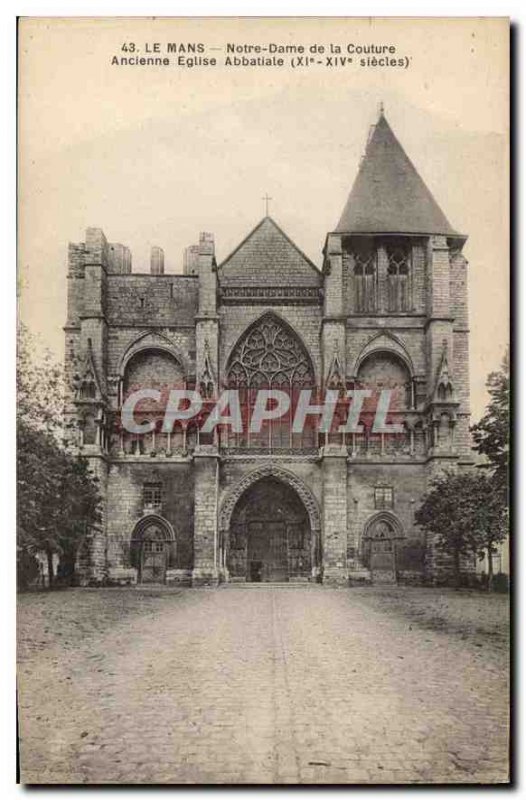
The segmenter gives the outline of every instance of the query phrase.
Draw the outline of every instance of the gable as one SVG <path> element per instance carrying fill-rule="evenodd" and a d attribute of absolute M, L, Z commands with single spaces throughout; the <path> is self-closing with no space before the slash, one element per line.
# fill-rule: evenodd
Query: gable
<path fill-rule="evenodd" d="M 318 269 L 270 217 L 265 217 L 234 251 L 218 268 L 219 283 L 223 287 L 264 286 L 293 286 L 316 287 L 321 286 L 322 278 Z"/>

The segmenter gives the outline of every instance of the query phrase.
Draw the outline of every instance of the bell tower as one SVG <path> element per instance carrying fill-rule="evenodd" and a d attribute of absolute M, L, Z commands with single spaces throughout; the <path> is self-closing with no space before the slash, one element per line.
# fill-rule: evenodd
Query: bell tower
<path fill-rule="evenodd" d="M 401 517 L 399 529 L 405 537 L 412 536 L 412 508 L 425 491 L 429 479 L 445 466 L 466 467 L 470 464 L 467 282 L 467 262 L 461 252 L 467 237 L 457 232 L 451 225 L 392 130 L 381 107 L 377 122 L 371 128 L 358 172 L 336 228 L 327 237 L 324 253 L 324 306 L 322 345 L 325 378 L 329 377 L 336 352 L 347 387 L 365 386 L 378 390 L 391 388 L 395 418 L 403 427 L 403 433 L 395 437 L 375 436 L 371 426 L 347 442 L 347 507 L 331 511 L 332 496 L 329 490 L 324 499 L 326 519 L 347 516 L 347 552 L 350 572 L 360 560 L 364 533 L 377 508 L 376 500 L 388 485 L 396 518 Z M 406 503 L 407 486 L 414 487 Z"/>

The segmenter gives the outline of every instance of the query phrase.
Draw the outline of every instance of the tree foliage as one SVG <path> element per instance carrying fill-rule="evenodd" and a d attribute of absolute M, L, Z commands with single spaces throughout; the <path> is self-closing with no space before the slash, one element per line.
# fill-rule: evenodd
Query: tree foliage
<path fill-rule="evenodd" d="M 452 555 L 455 584 L 460 585 L 461 561 L 463 556 L 468 556 L 471 552 L 469 539 L 467 535 L 473 514 L 472 491 L 472 476 L 468 474 L 458 474 L 449 472 L 437 477 L 431 485 L 431 490 L 426 496 L 422 505 L 415 513 L 415 522 L 427 532 L 433 536 L 436 546 L 442 551 Z"/>
<path fill-rule="evenodd" d="M 452 557 L 455 584 L 460 586 L 461 578 L 462 557 L 488 555 L 491 569 L 491 557 L 495 550 L 495 546 L 506 536 L 505 519 L 505 508 L 500 491 L 490 476 L 479 471 L 460 472 L 446 472 L 435 479 L 427 496 L 415 515 L 415 522 L 434 537 L 435 544 L 439 549 Z"/>
<path fill-rule="evenodd" d="M 471 428 L 476 451 L 487 458 L 487 464 L 500 490 L 506 494 L 508 489 L 509 469 L 510 393 L 509 358 L 507 352 L 500 371 L 490 373 L 487 379 L 486 384 L 490 397 L 490 401 L 480 421 Z"/>
<path fill-rule="evenodd" d="M 20 582 L 22 586 L 32 567 L 34 556 L 37 552 L 46 552 L 51 583 L 53 576 L 52 563 L 54 555 L 59 555 L 62 571 L 72 574 L 78 550 L 90 526 L 95 525 L 100 521 L 100 500 L 96 478 L 91 475 L 84 460 L 67 451 L 63 444 L 63 421 L 62 371 L 47 352 L 37 361 L 35 354 L 35 343 L 25 328 L 20 328 L 17 367 L 18 410 L 17 449 L 18 566 Z"/>
<path fill-rule="evenodd" d="M 36 339 L 23 324 L 20 324 L 17 342 L 17 405 L 18 419 L 33 430 L 52 436 L 61 444 L 63 435 L 64 374 L 61 366 L 57 364 L 48 350 L 40 348 Z"/>
<path fill-rule="evenodd" d="M 478 471 L 474 477 L 473 487 L 474 497 L 474 510 L 472 526 L 470 533 L 472 551 L 480 558 L 487 554 L 488 560 L 488 575 L 490 589 L 492 584 L 493 574 L 493 556 L 496 552 L 496 546 L 506 538 L 507 532 L 507 503 L 500 486 L 490 474 Z"/>

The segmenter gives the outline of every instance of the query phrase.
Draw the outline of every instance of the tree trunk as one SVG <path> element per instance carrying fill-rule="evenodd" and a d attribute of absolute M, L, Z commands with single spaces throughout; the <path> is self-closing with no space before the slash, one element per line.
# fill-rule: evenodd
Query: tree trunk
<path fill-rule="evenodd" d="M 461 581 L 460 578 L 460 550 L 456 549 L 454 553 L 454 580 L 455 588 L 459 589 Z"/>
<path fill-rule="evenodd" d="M 64 581 L 66 585 L 73 585 L 75 574 L 75 570 L 77 555 L 76 549 L 72 547 L 71 549 L 61 554 L 61 555 L 57 572 Z"/>
<path fill-rule="evenodd" d="M 47 550 L 46 553 L 47 557 L 48 571 L 48 588 L 52 588 L 54 584 L 54 575 L 53 558 L 53 554 L 51 550 Z"/>
<path fill-rule="evenodd" d="M 493 558 L 492 547 L 490 544 L 488 547 L 488 591 L 492 591 L 493 577 Z"/>

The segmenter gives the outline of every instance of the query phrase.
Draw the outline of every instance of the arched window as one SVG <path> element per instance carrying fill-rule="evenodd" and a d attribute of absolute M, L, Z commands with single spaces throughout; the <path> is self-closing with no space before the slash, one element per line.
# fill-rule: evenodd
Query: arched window
<path fill-rule="evenodd" d="M 442 382 L 438 385 L 437 392 L 438 397 L 439 401 L 446 402 L 451 400 L 453 395 L 453 390 L 451 382 L 447 381 L 448 382 Z"/>
<path fill-rule="evenodd" d="M 367 240 L 362 243 L 356 244 L 352 252 L 354 264 L 353 274 L 354 282 L 354 296 L 355 300 L 354 305 L 355 311 L 360 313 L 375 312 L 377 309 L 377 254 L 374 242 Z"/>
<path fill-rule="evenodd" d="M 371 457 L 380 457 L 402 451 L 409 448 L 410 436 L 406 428 L 396 433 L 386 433 L 375 430 L 376 413 L 382 390 L 390 391 L 386 421 L 388 425 L 405 425 L 405 411 L 412 406 L 411 375 L 406 364 L 399 355 L 390 351 L 378 350 L 370 353 L 364 357 L 359 366 L 355 385 L 356 389 L 365 389 L 371 391 L 371 396 L 365 399 L 359 421 L 364 427 L 364 432 L 347 438 L 347 445 L 352 447 L 353 453 L 366 453 Z"/>
<path fill-rule="evenodd" d="M 410 276 L 410 249 L 408 244 L 403 241 L 396 241 L 387 245 L 387 256 L 388 260 L 387 277 L 387 305 L 388 311 L 399 312 L 409 311 L 411 306 Z"/>
<path fill-rule="evenodd" d="M 306 430 L 301 434 L 292 434 L 292 415 L 295 402 L 300 390 L 315 387 L 315 374 L 310 357 L 304 345 L 288 324 L 272 313 L 268 313 L 254 323 L 240 339 L 232 352 L 227 366 L 226 377 L 228 387 L 239 389 L 244 431 L 242 435 L 230 436 L 229 445 L 257 447 L 268 449 L 314 446 L 315 438 L 314 428 Z M 289 414 L 264 425 L 259 434 L 248 434 L 248 425 L 257 393 L 260 388 L 283 390 L 291 396 L 291 408 Z"/>
<path fill-rule="evenodd" d="M 94 380 L 85 379 L 87 380 L 82 381 L 80 388 L 80 399 L 94 399 L 96 396 L 96 386 Z"/>
<path fill-rule="evenodd" d="M 176 388 L 184 388 L 184 371 L 182 366 L 169 351 L 154 347 L 140 350 L 132 355 L 126 363 L 123 376 L 122 391 L 122 402 L 132 393 L 142 389 L 155 389 L 161 393 L 160 401 L 148 398 L 142 399 L 135 407 L 135 419 L 140 423 L 156 421 L 156 430 L 151 433 L 131 433 L 124 430 L 122 436 L 123 441 L 122 448 L 125 453 L 136 455 L 148 453 L 168 453 L 168 437 L 162 430 L 162 425 L 156 417 L 166 404 L 170 390 Z"/>
<path fill-rule="evenodd" d="M 135 353 L 127 362 L 124 373 L 124 397 L 132 391 L 139 389 L 152 388 L 164 391 L 174 388 L 182 388 L 184 380 L 184 372 L 181 365 L 172 354 L 162 349 L 148 348 Z"/>
<path fill-rule="evenodd" d="M 285 388 L 289 386 L 307 388 L 314 385 L 314 375 L 310 358 L 300 339 L 285 322 L 273 314 L 267 314 L 252 325 L 237 344 L 230 357 L 227 373 L 228 386 L 243 386 L 271 388 Z"/>
<path fill-rule="evenodd" d="M 376 395 L 381 391 L 387 389 L 391 390 L 391 398 L 390 409 L 400 411 L 411 407 L 411 376 L 407 366 L 400 356 L 395 353 L 381 350 L 372 352 L 364 358 L 359 367 L 357 382 L 361 388 L 372 389 L 374 396 L 374 407 L 376 403 Z"/>

